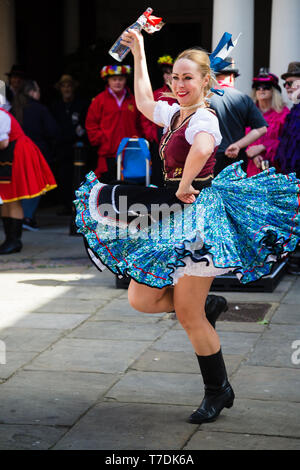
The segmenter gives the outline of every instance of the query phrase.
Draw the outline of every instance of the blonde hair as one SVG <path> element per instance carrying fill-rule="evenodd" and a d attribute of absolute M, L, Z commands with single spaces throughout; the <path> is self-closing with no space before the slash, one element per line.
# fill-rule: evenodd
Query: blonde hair
<path fill-rule="evenodd" d="M 272 89 L 272 97 L 271 108 L 275 110 L 276 112 L 280 113 L 284 107 L 285 105 L 284 101 L 283 101 L 281 93 L 276 89 L 273 86 Z M 256 89 L 253 89 L 252 94 L 252 98 L 255 104 L 257 104 L 258 101 L 256 97 Z"/>
<path fill-rule="evenodd" d="M 200 73 L 203 78 L 209 74 L 209 79 L 208 84 L 204 88 L 204 98 L 209 98 L 212 94 L 210 91 L 210 89 L 216 86 L 217 82 L 213 72 L 210 67 L 210 60 L 208 54 L 203 50 L 199 49 L 195 49 L 191 48 L 193 49 L 188 49 L 179 54 L 174 63 L 174 66 L 178 60 L 182 59 L 186 59 L 190 60 L 196 64 Z M 169 83 L 172 93 L 164 93 L 164 96 L 171 97 L 177 99 L 172 89 L 172 87 Z"/>

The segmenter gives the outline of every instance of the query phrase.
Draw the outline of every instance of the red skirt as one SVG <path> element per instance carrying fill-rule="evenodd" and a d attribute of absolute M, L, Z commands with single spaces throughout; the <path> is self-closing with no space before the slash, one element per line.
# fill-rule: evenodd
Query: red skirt
<path fill-rule="evenodd" d="M 14 151 L 14 155 L 12 167 L 11 183 L 0 183 L 0 195 L 4 203 L 12 202 L 23 199 L 33 198 L 41 195 L 57 187 L 56 181 L 48 164 L 37 146 L 26 136 L 22 136 L 17 140 Z"/>

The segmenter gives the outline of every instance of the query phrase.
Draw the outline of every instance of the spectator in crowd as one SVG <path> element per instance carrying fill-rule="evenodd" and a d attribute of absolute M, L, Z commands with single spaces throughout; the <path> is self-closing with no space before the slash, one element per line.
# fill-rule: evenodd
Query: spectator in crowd
<path fill-rule="evenodd" d="M 70 74 L 63 74 L 55 86 L 60 94 L 59 99 L 53 103 L 51 110 L 59 129 L 55 150 L 58 169 L 58 185 L 60 193 L 60 201 L 63 205 L 62 210 L 58 211 L 58 215 L 72 215 L 72 202 L 74 198 L 73 189 L 74 151 L 75 144 L 79 142 L 87 143 L 85 127 L 85 120 L 89 102 L 82 98 L 76 93 L 79 84 Z"/>
<path fill-rule="evenodd" d="M 125 137 L 143 137 L 140 114 L 137 109 L 134 96 L 127 85 L 127 78 L 131 71 L 131 67 L 124 65 L 107 65 L 102 68 L 101 72 L 101 76 L 106 82 L 106 89 L 95 97 L 88 110 L 86 121 L 86 130 L 91 145 L 98 148 L 98 158 L 97 167 L 94 172 L 101 181 L 107 183 L 116 179 L 116 153 L 121 140 Z"/>
<path fill-rule="evenodd" d="M 13 65 L 10 71 L 11 72 L 6 73 L 6 74 L 8 78 L 8 82 L 6 85 L 6 103 L 3 103 L 3 109 L 5 109 L 9 111 L 11 108 L 14 97 L 18 91 L 22 88 L 24 81 L 26 78 L 26 74 L 24 70 L 21 66 L 17 65 Z"/>
<path fill-rule="evenodd" d="M 54 142 L 58 134 L 58 128 L 55 120 L 49 111 L 47 107 L 40 103 L 40 89 L 36 81 L 32 80 L 25 80 L 20 90 L 15 95 L 11 112 L 16 118 L 26 135 L 37 145 L 50 166 L 53 162 L 53 150 Z M 23 228 L 32 231 L 38 230 L 35 214 L 40 200 L 40 195 L 39 197 L 28 199 L 23 199 L 22 204 L 24 215 Z"/>
<path fill-rule="evenodd" d="M 267 132 L 267 124 L 261 113 L 250 97 L 234 88 L 235 78 L 239 76 L 239 72 L 234 63 L 232 58 L 225 59 L 231 63 L 226 68 L 220 71 L 216 76 L 219 85 L 218 88 L 224 91 L 223 97 L 216 94 L 210 99 L 211 108 L 215 110 L 218 118 L 221 132 L 223 138 L 216 154 L 216 164 L 214 170 L 215 176 L 219 174 L 224 168 L 233 163 L 236 159 L 244 161 L 243 168 L 246 172 L 248 157 L 244 149 L 261 137 Z M 245 136 L 246 127 L 250 127 L 251 131 Z"/>
<path fill-rule="evenodd" d="M 57 186 L 53 175 L 47 163 L 39 149 L 24 133 L 20 125 L 14 117 L 0 106 L 0 196 L 4 203 L 1 209 L 1 214 L 4 228 L 5 238 L 4 242 L 0 245 L 0 255 L 6 255 L 22 251 L 22 234 L 23 212 L 21 200 L 28 199 L 43 194 Z"/>
<path fill-rule="evenodd" d="M 275 158 L 275 164 L 279 170 L 284 174 L 295 172 L 298 179 L 300 178 L 300 62 L 291 62 L 288 66 L 288 71 L 280 77 L 285 80 L 284 87 L 286 88 L 287 94 L 292 103 L 294 104 L 286 118 L 279 144 Z M 298 247 L 297 251 L 289 257 L 288 266 L 288 273 L 294 275 L 300 275 L 300 248 Z"/>
<path fill-rule="evenodd" d="M 285 106 L 281 94 L 281 89 L 278 83 L 278 77 L 271 73 L 268 73 L 266 69 L 261 69 L 257 77 L 254 77 L 252 86 L 253 90 L 253 99 L 269 126 L 266 134 L 249 146 L 246 151 L 248 158 L 247 176 L 252 176 L 259 173 L 264 169 L 264 161 L 268 161 L 268 166 L 273 166 L 274 159 L 279 143 L 279 137 L 281 134 L 286 117 L 289 112 L 289 108 Z"/>
<path fill-rule="evenodd" d="M 164 181 L 162 163 L 159 153 L 158 147 L 162 136 L 162 128 L 157 125 L 146 118 L 145 116 L 141 115 L 142 124 L 146 139 L 150 142 L 150 146 L 152 169 L 151 181 L 153 185 L 162 186 Z M 170 104 L 177 103 L 177 100 L 170 96 L 165 96 L 172 91 L 170 87 L 173 64 L 173 58 L 169 55 L 165 55 L 161 57 L 160 56 L 157 62 L 160 68 L 163 80 L 163 86 L 153 91 L 154 101 L 166 101 Z"/>
<path fill-rule="evenodd" d="M 287 174 L 291 172 L 296 172 L 297 178 L 300 178 L 300 106 L 299 102 L 300 74 L 300 62 L 291 62 L 288 67 L 288 71 L 280 77 L 285 80 L 284 87 L 285 87 L 289 98 L 294 104 L 285 122 L 282 134 L 275 158 L 275 162 L 282 173 Z"/>

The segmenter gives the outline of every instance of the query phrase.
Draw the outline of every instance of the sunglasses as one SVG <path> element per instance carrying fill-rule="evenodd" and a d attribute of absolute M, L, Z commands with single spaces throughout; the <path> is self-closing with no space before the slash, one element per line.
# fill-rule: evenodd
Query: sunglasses
<path fill-rule="evenodd" d="M 271 90 L 272 86 L 271 84 L 259 84 L 255 86 L 255 89 L 258 90 Z"/>
<path fill-rule="evenodd" d="M 283 88 L 287 88 L 287 87 L 291 88 L 293 85 L 293 81 L 286 81 L 283 86 L 285 87 Z"/>

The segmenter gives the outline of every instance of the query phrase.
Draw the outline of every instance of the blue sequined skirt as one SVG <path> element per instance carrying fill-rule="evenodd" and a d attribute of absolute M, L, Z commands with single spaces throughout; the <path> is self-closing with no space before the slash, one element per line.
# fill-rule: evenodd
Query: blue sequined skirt
<path fill-rule="evenodd" d="M 176 284 L 182 275 L 189 275 L 209 277 L 231 272 L 235 273 L 243 285 L 270 274 L 273 264 L 289 253 L 295 250 L 300 238 L 299 218 L 300 200 L 300 182 L 294 174 L 285 175 L 276 173 L 275 169 L 271 168 L 250 178 L 241 169 L 242 162 L 237 162 L 224 169 L 212 182 L 211 186 L 203 189 L 193 204 L 178 207 L 162 217 L 144 214 L 135 207 L 130 211 L 131 219 L 124 221 L 120 214 L 120 207 L 116 208 L 112 199 L 111 209 L 120 215 L 116 219 L 110 211 L 110 205 L 103 208 L 100 203 L 100 194 L 105 192 L 105 185 L 99 182 L 93 172 L 88 174 L 85 181 L 77 191 L 74 203 L 77 211 L 76 222 L 78 232 L 83 235 L 88 254 L 95 265 L 102 271 L 107 266 L 115 275 L 128 276 L 138 282 L 152 287 L 161 288 Z M 136 186 L 136 199 L 139 200 L 139 188 Z"/>

